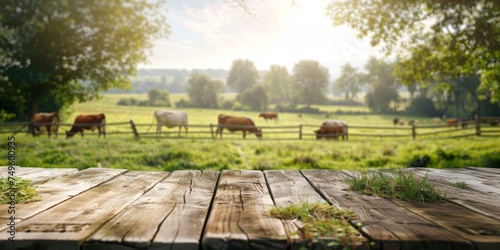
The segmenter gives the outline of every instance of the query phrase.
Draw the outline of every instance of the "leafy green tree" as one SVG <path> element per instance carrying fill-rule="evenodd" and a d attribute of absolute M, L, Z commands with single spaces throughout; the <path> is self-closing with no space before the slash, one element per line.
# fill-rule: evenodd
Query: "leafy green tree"
<path fill-rule="evenodd" d="M 188 85 L 187 90 L 191 105 L 197 107 L 216 108 L 219 106 L 218 101 L 224 91 L 224 85 L 223 81 L 210 79 L 210 77 L 203 74 L 195 73 L 190 76 L 188 81 Z"/>
<path fill-rule="evenodd" d="M 169 96 L 170 98 L 170 94 L 167 91 L 155 89 L 151 89 L 148 93 L 148 97 L 149 105 L 152 106 L 165 106 L 169 107 L 171 106 Z"/>
<path fill-rule="evenodd" d="M 290 77 L 286 67 L 281 66 L 277 65 L 271 65 L 270 69 L 266 73 L 263 78 L 263 86 L 270 98 L 270 102 L 275 104 L 288 103 L 290 102 L 291 91 L 290 90 Z"/>
<path fill-rule="evenodd" d="M 262 85 L 254 85 L 254 86 L 244 91 L 241 95 L 241 103 L 246 106 L 250 107 L 253 110 L 262 111 L 266 110 L 268 103 L 268 98 L 267 93 L 265 89 Z"/>
<path fill-rule="evenodd" d="M 365 97 L 367 104 L 372 111 L 380 113 L 386 113 L 396 109 L 395 105 L 392 109 L 390 103 L 397 104 L 399 97 L 398 89 L 400 85 L 392 75 L 393 67 L 389 64 L 375 58 L 371 58 L 365 66 L 366 72 L 367 70 L 366 80 L 369 85 L 369 90 Z"/>
<path fill-rule="evenodd" d="M 298 98 L 299 102 L 305 104 L 309 107 L 313 104 L 320 104 L 324 103 L 327 99 L 325 94 L 327 91 L 329 78 L 329 74 L 328 69 L 320 65 L 319 62 L 311 60 L 302 60 L 295 64 L 293 70 L 293 81 L 292 83 L 293 91 L 292 95 Z"/>
<path fill-rule="evenodd" d="M 361 74 L 357 72 L 357 69 L 353 67 L 348 63 L 343 65 L 341 71 L 341 76 L 334 82 L 336 89 L 343 91 L 345 94 L 345 100 L 354 100 L 361 89 L 362 82 L 362 78 Z"/>
<path fill-rule="evenodd" d="M 425 83 L 431 80 L 439 81 L 444 77 L 456 77 L 479 74 L 481 82 L 482 97 L 488 98 L 492 101 L 498 101 L 500 97 L 500 29 L 498 25 L 500 21 L 500 1 L 494 0 L 459 1 L 424 0 L 395 1 L 391 0 L 339 0 L 331 3 L 326 9 L 328 15 L 333 21 L 333 25 L 347 25 L 358 31 L 359 37 L 370 37 L 372 46 L 382 45 L 387 54 L 398 54 L 398 61 L 395 72 L 399 80 L 406 84 L 410 84 L 414 82 Z"/>
<path fill-rule="evenodd" d="M 88 0 L 84 1 L 48 0 L 21 1 L 15 0 L 3 0 L 0 9 L 0 78 L 0 106 L 8 112 L 15 113 L 18 119 L 29 117 L 36 113 L 44 102 L 56 99 L 58 107 L 77 101 L 86 101 L 95 98 L 99 91 L 111 88 L 125 88 L 131 86 L 128 76 L 135 74 L 138 63 L 146 61 L 146 52 L 151 46 L 154 38 L 168 34 L 170 28 L 165 23 L 164 12 L 158 11 L 161 1 L 138 0 L 122 0 L 106 1 Z M 9 103 L 16 103 L 15 108 Z"/>
<path fill-rule="evenodd" d="M 259 75 L 257 70 L 253 62 L 249 60 L 238 59 L 238 60 L 233 61 L 227 80 L 227 84 L 231 89 L 236 91 L 239 95 L 248 89 L 257 84 L 258 79 Z"/>

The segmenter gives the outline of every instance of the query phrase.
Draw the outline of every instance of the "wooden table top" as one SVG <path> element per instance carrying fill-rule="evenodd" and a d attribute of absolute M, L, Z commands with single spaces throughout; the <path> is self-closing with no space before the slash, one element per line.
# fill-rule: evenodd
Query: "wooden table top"
<path fill-rule="evenodd" d="M 500 249 L 500 169 L 490 168 L 438 169 L 404 169 L 420 176 L 427 174 L 431 184 L 446 194 L 448 201 L 432 203 L 408 202 L 365 195 L 347 190 L 345 176 L 353 171 L 316 170 L 216 171 L 181 170 L 170 173 L 166 172 L 131 171 L 123 169 L 92 168 L 79 171 L 75 169 L 54 169 L 19 167 L 16 172 L 17 176 L 32 180 L 43 201 L 15 205 L 15 242 L 11 241 L 9 204 L 0 204 L 0 249 L 274 249 L 298 249 L 309 244 L 310 240 L 290 235 L 299 228 L 290 220 L 282 220 L 270 217 L 268 211 L 273 207 L 299 203 L 303 201 L 326 203 L 357 212 L 359 219 L 352 222 L 370 244 L 361 245 L 356 249 Z M 456 182 L 466 182 L 468 186 L 465 190 L 453 187 Z M 0 167 L 0 177 L 7 177 L 7 167 Z"/>

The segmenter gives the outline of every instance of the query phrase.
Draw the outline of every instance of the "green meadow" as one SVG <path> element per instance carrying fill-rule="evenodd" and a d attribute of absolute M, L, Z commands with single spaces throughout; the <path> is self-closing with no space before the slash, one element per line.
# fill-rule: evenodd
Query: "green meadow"
<path fill-rule="evenodd" d="M 129 124 L 107 127 L 108 137 L 98 139 L 95 132 L 86 131 L 84 139 L 79 135 L 66 140 L 64 132 L 68 127 L 60 127 L 59 137 L 48 139 L 46 134 L 36 137 L 22 133 L 16 134 L 17 152 L 17 164 L 21 166 L 83 169 L 92 167 L 121 168 L 137 170 L 170 171 L 181 169 L 221 170 L 226 169 L 258 170 L 277 169 L 358 169 L 421 167 L 446 168 L 471 166 L 482 167 L 500 167 L 500 138 L 480 137 L 452 138 L 433 136 L 419 138 L 412 140 L 411 136 L 403 137 L 384 137 L 350 136 L 348 141 L 336 140 L 314 140 L 312 129 L 320 126 L 325 117 L 320 114 L 304 114 L 300 120 L 296 113 L 280 113 L 279 122 L 266 121 L 258 117 L 258 112 L 205 109 L 184 109 L 189 115 L 190 132 L 203 129 L 209 132 L 209 124 L 217 124 L 217 116 L 221 113 L 249 116 L 254 120 L 257 126 L 263 126 L 264 140 L 258 140 L 251 134 L 243 141 L 241 133 L 230 134 L 226 131 L 222 140 L 212 140 L 209 133 L 203 138 L 187 137 L 183 134 L 177 139 L 177 128 L 162 130 L 174 133 L 167 137 L 154 138 L 152 133 L 148 138 L 134 138 Z M 116 106 L 120 98 L 132 96 L 139 99 L 147 99 L 146 95 L 120 95 L 105 95 L 99 100 L 88 103 L 76 104 L 62 118 L 64 123 L 71 123 L 76 115 L 87 113 L 105 113 L 108 124 L 123 122 L 133 120 L 141 134 L 146 132 L 153 119 L 153 113 L 159 107 Z M 374 115 L 334 115 L 329 118 L 346 120 L 350 126 L 373 126 L 392 127 L 392 116 Z M 294 139 L 281 140 L 278 135 L 275 140 L 272 135 L 266 136 L 266 127 L 293 126 L 297 126 L 301 124 L 308 124 L 312 127 L 304 127 L 304 134 L 310 134 L 302 140 Z M 323 110 L 334 110 L 341 109 L 347 111 L 359 110 L 361 107 L 331 106 L 315 106 Z M 366 134 L 373 133 L 371 129 L 361 128 L 350 129 L 350 133 Z M 431 117 L 399 117 L 403 119 L 413 119 L 430 123 Z M 375 133 L 385 134 L 398 133 L 389 128 Z M 186 96 L 171 94 L 172 103 Z M 127 132 L 123 134 L 111 134 L 114 132 Z M 154 125 L 149 132 L 156 130 Z"/>

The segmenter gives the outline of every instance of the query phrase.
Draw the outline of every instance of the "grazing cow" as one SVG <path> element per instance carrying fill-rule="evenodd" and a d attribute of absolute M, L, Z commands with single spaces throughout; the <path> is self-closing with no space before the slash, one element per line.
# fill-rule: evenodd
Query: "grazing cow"
<path fill-rule="evenodd" d="M 433 118 L 432 119 L 432 123 L 436 124 L 437 125 L 441 124 L 442 121 L 441 118 L 435 117 Z"/>
<path fill-rule="evenodd" d="M 60 119 L 57 112 L 52 112 L 54 113 L 38 113 L 33 116 L 33 136 L 38 135 L 44 132 L 45 131 L 47 131 L 49 139 L 51 135 L 51 132 L 54 132 L 56 138 L 57 138 Z"/>
<path fill-rule="evenodd" d="M 218 127 L 216 131 L 216 137 L 220 132 L 220 138 L 222 138 L 222 133 L 224 128 L 228 129 L 230 132 L 241 131 L 243 132 L 243 138 L 246 138 L 246 133 L 254 133 L 258 138 L 262 138 L 262 131 L 256 127 L 254 122 L 250 118 L 246 117 L 233 116 L 221 114 L 218 117 Z"/>
<path fill-rule="evenodd" d="M 457 118 L 450 118 L 446 120 L 447 123 L 449 127 L 454 126 L 456 128 L 457 128 L 459 121 Z"/>
<path fill-rule="evenodd" d="M 342 136 L 342 140 L 344 140 L 347 136 L 347 124 L 345 121 L 337 120 L 325 120 L 322 124 L 319 130 L 315 130 L 316 136 L 317 139 L 326 138 L 326 139 L 331 138 L 338 139 L 339 136 Z"/>
<path fill-rule="evenodd" d="M 267 122 L 268 119 L 277 121 L 278 119 L 278 113 L 276 112 L 263 112 L 259 114 L 259 117 L 263 117 Z"/>
<path fill-rule="evenodd" d="M 298 119 L 302 119 L 302 114 L 300 112 L 298 115 Z"/>
<path fill-rule="evenodd" d="M 66 131 L 66 138 L 68 138 L 73 137 L 76 133 L 80 133 L 83 139 L 84 133 L 82 132 L 86 129 L 87 130 L 91 130 L 92 132 L 96 129 L 97 129 L 99 134 L 98 133 L 100 139 L 101 133 L 105 138 L 105 116 L 102 112 L 101 114 L 92 114 L 78 115 L 75 119 L 74 123 L 71 128 L 70 131 Z"/>
<path fill-rule="evenodd" d="M 330 114 L 328 113 L 324 113 L 324 117 L 326 118 L 330 118 Z"/>
<path fill-rule="evenodd" d="M 152 125 L 148 128 L 148 132 L 154 123 L 155 118 L 157 122 L 156 136 L 161 136 L 162 125 L 168 128 L 179 127 L 178 135 L 180 138 L 181 127 L 185 127 L 186 136 L 188 132 L 188 116 L 186 112 L 182 111 L 159 110 L 156 110 L 154 114 Z"/>
<path fill-rule="evenodd" d="M 405 125 L 405 121 L 400 121 L 399 124 L 401 126 Z"/>
<path fill-rule="evenodd" d="M 467 128 L 468 124 L 468 122 L 466 118 L 461 118 L 460 117 L 459 122 L 462 128 L 463 129 Z"/>
<path fill-rule="evenodd" d="M 395 126 L 399 124 L 399 119 L 400 118 L 396 117 L 394 118 L 393 119 L 393 125 Z"/>

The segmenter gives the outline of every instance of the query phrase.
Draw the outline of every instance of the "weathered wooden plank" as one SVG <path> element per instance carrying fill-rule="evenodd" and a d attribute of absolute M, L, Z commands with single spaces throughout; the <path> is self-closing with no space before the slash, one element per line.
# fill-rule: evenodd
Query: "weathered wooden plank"
<path fill-rule="evenodd" d="M 35 186 L 35 190 L 39 193 L 42 198 L 42 201 L 23 204 L 16 204 L 16 222 L 22 221 L 35 215 L 70 198 L 79 194 L 115 177 L 127 171 L 123 169 L 106 169 L 90 168 L 71 174 L 36 185 Z M 0 230 L 7 228 L 6 223 L 10 221 L 10 214 L 4 213 L 0 213 Z M 0 211 L 6 211 L 9 206 L 8 204 L 0 204 Z"/>
<path fill-rule="evenodd" d="M 314 188 L 304 176 L 299 171 L 291 170 L 269 170 L 264 172 L 273 198 L 277 206 L 283 207 L 292 204 L 300 204 L 301 202 L 316 203 L 328 203 Z M 304 246 L 311 245 L 311 239 L 304 239 L 299 232 L 295 238 L 289 239 L 292 249 L 298 249 Z M 298 230 L 297 224 L 290 220 L 283 220 L 288 235 L 295 234 Z M 330 240 L 325 237 L 324 242 L 328 242 Z"/>
<path fill-rule="evenodd" d="M 467 169 L 468 169 L 476 171 L 482 171 L 489 172 L 497 174 L 500 174 L 500 168 L 490 168 L 474 167 L 467 167 Z"/>
<path fill-rule="evenodd" d="M 24 177 L 23 176 L 24 174 L 28 174 L 28 173 L 37 171 L 41 168 L 30 167 L 26 167 L 14 166 L 15 167 L 15 171 L 14 176 Z M 1 166 L 0 169 L 0 178 L 4 178 L 9 176 L 8 169 L 8 167 L 6 166 Z"/>
<path fill-rule="evenodd" d="M 78 169 L 74 168 L 39 168 L 35 171 L 31 171 L 26 173 L 19 174 L 18 176 L 24 179 L 28 179 L 31 180 L 31 183 L 35 184 L 44 182 L 58 177 L 67 175 L 73 173 L 78 172 Z"/>
<path fill-rule="evenodd" d="M 423 177 L 428 173 L 428 179 L 434 182 L 449 185 L 451 186 L 459 182 L 465 182 L 467 185 L 467 190 L 472 190 L 479 193 L 484 193 L 484 194 L 500 196 L 500 182 L 498 181 L 500 178 L 500 173 L 497 174 L 485 171 L 476 171 L 468 169 L 459 168 L 453 169 L 411 168 L 405 170 L 411 171 Z"/>
<path fill-rule="evenodd" d="M 443 227 L 447 228 L 450 232 L 454 233 L 459 237 L 463 238 L 472 242 L 478 250 L 491 250 L 500 249 L 500 221 L 480 214 L 458 205 L 447 202 L 428 203 L 412 202 L 407 202 L 398 200 L 394 200 L 394 202 L 427 219 Z"/>
<path fill-rule="evenodd" d="M 287 243 L 285 230 L 280 220 L 273 218 L 268 215 L 268 211 L 273 207 L 273 202 L 266 184 L 263 173 L 259 171 L 231 171 L 225 170 L 221 174 L 217 188 L 216 193 L 205 229 L 204 235 L 202 241 L 204 250 L 213 249 L 286 249 Z"/>
<path fill-rule="evenodd" d="M 17 226 L 17 231 L 15 245 L 5 239 L 0 239 L 0 249 L 78 249 L 81 242 L 104 223 L 109 220 L 130 204 L 141 196 L 159 181 L 167 175 L 165 173 L 157 172 L 142 172 L 134 171 L 123 174 L 117 177 L 112 180 L 76 196 L 62 203 L 21 222 Z M 7 235 L 6 229 L 0 232 Z"/>
<path fill-rule="evenodd" d="M 328 203 L 314 189 L 309 183 L 301 174 L 299 171 L 293 170 L 268 170 L 264 172 L 270 188 L 273 199 L 277 206 L 286 206 L 292 204 L 298 204 L 304 201 L 311 203 Z"/>
<path fill-rule="evenodd" d="M 186 170 L 184 171 L 175 171 L 157 184 L 145 194 L 121 212 L 87 239 L 84 249 L 125 249 L 130 246 L 130 249 L 151 247 L 166 249 L 199 249 L 199 242 L 219 175 L 219 171 L 212 171 Z"/>
<path fill-rule="evenodd" d="M 408 210 L 404 206 L 399 206 L 387 199 L 375 196 L 363 195 L 352 191 L 348 191 L 348 185 L 344 178 L 349 178 L 345 172 L 339 171 L 317 170 L 301 170 L 302 174 L 312 183 L 316 190 L 323 194 L 331 204 L 341 208 L 357 212 L 359 219 L 353 223 L 360 227 L 362 232 L 375 244 L 375 249 L 408 249 L 420 246 L 425 242 L 426 249 L 474 249 L 470 242 L 458 236 L 444 228 L 424 219 Z M 355 172 L 346 172 L 350 174 L 355 174 Z"/>
<path fill-rule="evenodd" d="M 481 214 L 495 218 L 500 218 L 500 199 L 492 199 L 492 197 L 500 197 L 500 184 L 498 180 L 500 176 L 492 173 L 476 171 L 464 169 L 407 169 L 407 171 L 412 171 L 413 173 L 421 178 L 427 176 L 429 183 L 435 188 L 443 193 L 450 201 L 468 208 Z M 456 182 L 465 182 L 469 186 L 465 189 L 461 189 L 453 186 Z"/>

